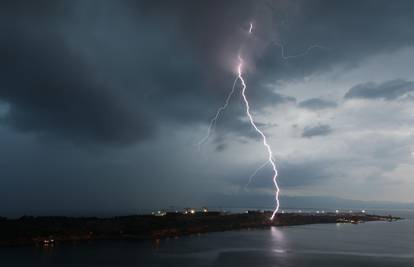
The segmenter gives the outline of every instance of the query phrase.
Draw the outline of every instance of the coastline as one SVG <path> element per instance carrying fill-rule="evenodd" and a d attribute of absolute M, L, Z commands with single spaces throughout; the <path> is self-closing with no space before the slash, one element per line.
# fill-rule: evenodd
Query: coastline
<path fill-rule="evenodd" d="M 177 238 L 181 236 L 217 232 L 255 228 L 268 228 L 274 226 L 287 226 L 330 223 L 351 223 L 355 224 L 373 221 L 393 221 L 403 219 L 398 217 L 358 213 L 346 213 L 306 214 L 290 213 L 278 214 L 273 221 L 269 220 L 271 213 L 257 211 L 246 213 L 226 214 L 214 212 L 198 212 L 194 214 L 168 213 L 162 216 L 146 215 L 136 215 L 108 218 L 86 217 L 22 217 L 18 219 L 0 219 L 0 246 L 4 247 L 17 246 L 53 246 L 58 243 L 100 240 L 157 240 L 167 238 Z"/>

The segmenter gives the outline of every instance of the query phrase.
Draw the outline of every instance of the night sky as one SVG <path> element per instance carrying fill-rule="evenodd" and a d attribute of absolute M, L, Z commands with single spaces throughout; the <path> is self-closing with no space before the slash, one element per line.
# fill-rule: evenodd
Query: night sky
<path fill-rule="evenodd" d="M 222 115 L 209 139 L 199 150 L 197 144 L 205 135 L 210 121 L 230 90 L 236 75 L 237 55 L 240 50 L 247 63 L 244 71 L 252 112 L 259 126 L 267 135 L 276 157 L 282 194 L 282 207 L 289 207 L 289 200 L 311 197 L 330 197 L 368 201 L 414 202 L 414 135 L 414 15 L 414 1 L 344 1 L 340 0 L 310 1 L 178 1 L 0 1 L 0 215 L 8 216 L 58 214 L 121 214 L 161 208 L 190 206 L 239 207 L 259 206 L 272 207 L 274 199 L 271 168 L 264 168 L 246 188 L 250 174 L 266 161 L 267 154 L 258 135 L 248 123 L 238 85 L 229 107 Z M 250 21 L 255 25 L 252 35 L 248 35 Z"/>

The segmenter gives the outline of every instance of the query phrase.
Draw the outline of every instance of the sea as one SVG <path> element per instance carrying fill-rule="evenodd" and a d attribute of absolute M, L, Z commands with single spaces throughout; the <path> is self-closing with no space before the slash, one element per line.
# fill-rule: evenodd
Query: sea
<path fill-rule="evenodd" d="M 58 244 L 53 247 L 34 247 L 0 248 L 0 266 L 86 266 L 90 267 L 121 266 L 154 266 L 183 267 L 187 266 L 254 267 L 274 266 L 299 267 L 315 266 L 322 267 L 362 266 L 366 267 L 399 266 L 414 267 L 414 211 L 392 211 L 391 214 L 406 218 L 400 221 L 390 222 L 369 222 L 357 224 L 321 224 L 281 227 L 273 227 L 269 229 L 255 229 L 212 233 L 149 241 L 98 241 Z"/>

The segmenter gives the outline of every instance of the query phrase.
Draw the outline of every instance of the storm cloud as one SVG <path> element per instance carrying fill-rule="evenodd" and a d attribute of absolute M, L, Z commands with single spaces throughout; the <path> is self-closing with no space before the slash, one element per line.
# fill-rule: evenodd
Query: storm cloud
<path fill-rule="evenodd" d="M 273 42 L 269 43 L 258 61 L 258 65 L 262 78 L 271 81 L 289 79 L 301 79 L 310 75 L 328 70 L 334 66 L 339 64 L 347 68 L 355 67 L 365 58 L 378 53 L 388 53 L 413 44 L 414 38 L 407 25 L 411 25 L 414 21 L 411 13 L 414 8 L 414 3 L 405 0 L 394 3 L 386 1 L 374 1 L 370 0 L 360 1 L 353 0 L 344 2 L 339 0 L 330 1 L 316 0 L 314 1 L 282 1 L 274 3 L 274 18 L 276 27 L 273 32 Z M 283 58 L 281 44 L 285 47 L 285 56 L 303 54 L 310 47 L 317 45 L 324 49 L 315 49 L 301 57 L 294 57 L 287 60 Z"/>
<path fill-rule="evenodd" d="M 414 91 L 414 84 L 413 82 L 400 79 L 395 79 L 397 80 L 387 81 L 380 84 L 371 82 L 360 84 L 353 87 L 346 93 L 344 97 L 348 99 L 354 98 L 369 99 L 381 99 L 389 101 L 394 100 L 403 96 L 410 92 Z"/>
<path fill-rule="evenodd" d="M 377 186 L 373 198 L 381 191 L 383 200 L 413 201 L 410 190 L 413 186 L 409 179 L 413 138 L 412 101 L 394 101 L 410 99 L 413 89 L 412 74 L 414 51 L 414 37 L 412 33 L 414 2 L 402 0 L 396 1 L 350 0 L 276 1 L 195 1 L 185 0 L 163 1 L 41 1 L 1 1 L 0 6 L 0 134 L 1 157 L 0 216 L 2 211 L 17 214 L 77 209 L 83 203 L 91 203 L 84 211 L 124 208 L 130 210 L 146 206 L 193 205 L 214 194 L 226 193 L 245 183 L 246 177 L 267 157 L 260 138 L 250 125 L 240 95 L 241 83 L 237 80 L 233 98 L 214 126 L 211 135 L 199 152 L 196 145 L 205 135 L 210 121 L 227 96 L 236 77 L 237 55 L 245 58 L 244 75 L 250 107 L 258 126 L 267 135 L 280 168 L 280 183 L 286 189 L 283 194 L 322 194 L 328 189 L 346 198 L 368 198 L 370 192 L 359 185 Z M 272 186 L 265 169 L 252 184 L 252 188 L 272 193 Z M 386 191 L 384 184 L 403 185 L 397 197 Z M 253 33 L 247 34 L 250 21 L 254 24 Z M 45 196 L 49 194 L 57 201 L 51 204 Z M 113 193 L 110 202 L 106 196 Z"/>
<path fill-rule="evenodd" d="M 303 137 L 309 138 L 317 136 L 324 136 L 329 134 L 332 132 L 332 128 L 328 125 L 324 124 L 318 124 L 320 125 L 312 126 L 307 126 L 303 129 L 302 136 Z"/>
<path fill-rule="evenodd" d="M 251 10 L 264 13 L 263 19 L 257 17 L 258 29 L 257 41 L 265 49 L 257 57 L 257 75 L 252 77 L 251 86 L 257 90 L 247 92 L 258 109 L 293 99 L 271 90 L 263 85 L 266 80 L 283 79 L 298 77 L 329 67 L 335 63 L 354 63 L 370 54 L 396 49 L 414 40 L 401 24 L 411 22 L 410 1 L 395 6 L 385 1 L 380 4 L 376 1 L 352 2 L 344 4 L 340 1 L 319 1 L 290 3 L 286 1 L 262 2 L 246 1 L 241 5 L 234 2 L 196 4 L 191 1 L 177 1 L 173 3 L 146 1 L 105 2 L 97 7 L 80 1 L 43 1 L 37 6 L 18 3 L 4 2 L 1 48 L 3 60 L 1 64 L 3 85 L 0 90 L 1 99 L 12 106 L 5 122 L 19 130 L 57 135 L 76 142 L 84 140 L 102 143 L 128 143 L 140 141 L 153 136 L 162 120 L 184 123 L 204 122 L 210 116 L 207 107 L 219 100 L 230 86 L 231 75 L 225 68 L 222 55 L 236 55 L 240 41 L 243 37 L 243 27 L 252 15 Z M 288 60 L 282 59 L 280 47 L 273 45 L 273 40 L 284 44 L 286 53 L 294 55 L 306 50 L 307 45 L 318 43 L 330 49 L 314 49 L 305 56 Z M 332 102 L 312 99 L 302 102 L 300 106 L 311 109 L 335 106 Z M 347 97 L 357 96 L 357 87 L 348 93 Z M 275 24 L 261 27 L 260 23 L 270 22 Z M 292 21 L 290 16 L 298 15 L 300 19 Z M 401 86 L 386 83 L 384 86 Z M 363 35 L 364 31 L 375 34 Z M 331 33 L 345 33 L 336 36 Z M 230 122 L 226 127 L 233 128 Z"/>

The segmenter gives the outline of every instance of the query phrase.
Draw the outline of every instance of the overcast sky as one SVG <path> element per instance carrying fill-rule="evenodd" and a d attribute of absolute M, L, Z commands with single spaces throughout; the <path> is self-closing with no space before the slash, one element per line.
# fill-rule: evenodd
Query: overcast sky
<path fill-rule="evenodd" d="M 238 1 L 147 1 L 1 1 L 0 9 L 0 215 L 21 214 L 118 213 L 173 206 L 231 205 L 225 201 L 237 199 L 240 207 L 264 200 L 263 206 L 273 206 L 272 172 L 268 166 L 260 171 L 246 188 L 249 176 L 266 161 L 266 152 L 259 137 L 248 123 L 240 93 L 239 84 L 227 110 L 222 114 L 209 138 L 199 150 L 196 144 L 205 136 L 209 122 L 223 102 L 235 79 L 238 52 L 246 61 L 244 72 L 252 113 L 273 149 L 279 171 L 279 180 L 283 197 L 329 196 L 370 201 L 414 202 L 414 138 L 413 134 L 414 118 L 414 1 Z M 250 21 L 254 25 L 252 35 L 248 34 Z"/>

